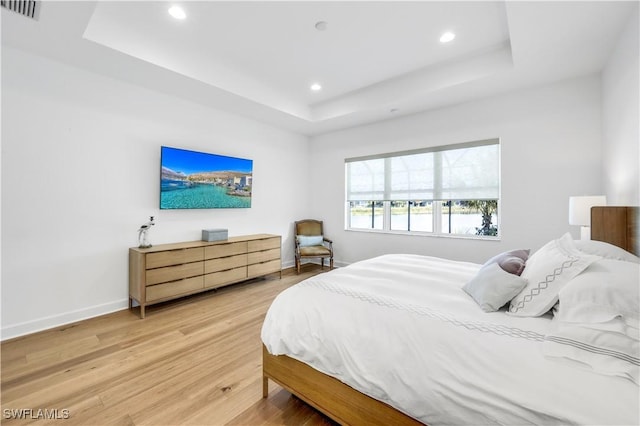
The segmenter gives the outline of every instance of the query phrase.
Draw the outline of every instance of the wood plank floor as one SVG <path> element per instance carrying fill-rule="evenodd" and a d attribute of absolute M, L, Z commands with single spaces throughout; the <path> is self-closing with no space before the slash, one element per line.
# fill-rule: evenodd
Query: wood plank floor
<path fill-rule="evenodd" d="M 145 320 L 138 319 L 138 308 L 118 312 L 7 341 L 1 344 L 1 391 L 2 423 L 7 425 L 36 424 L 95 425 L 334 425 L 332 421 L 271 382 L 268 399 L 262 399 L 261 352 L 260 329 L 268 307 L 278 293 L 303 279 L 321 272 L 319 266 L 308 264 L 299 276 L 291 270 L 284 271 L 282 279 L 275 275 L 224 288 L 220 290 L 148 307 Z"/>

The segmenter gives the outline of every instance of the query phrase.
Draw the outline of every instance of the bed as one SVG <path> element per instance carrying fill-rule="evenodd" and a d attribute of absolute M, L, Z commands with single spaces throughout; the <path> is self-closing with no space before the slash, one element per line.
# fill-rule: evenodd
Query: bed
<path fill-rule="evenodd" d="M 581 307 L 588 287 L 597 293 L 603 287 L 592 283 L 613 276 L 612 286 L 638 278 L 638 240 L 638 208 L 609 207 L 592 210 L 592 240 L 587 246 L 559 237 L 525 259 L 520 275 L 510 274 L 509 281 L 524 285 L 506 306 L 491 312 L 491 303 L 480 303 L 467 287 L 490 269 L 504 275 L 495 264 L 485 265 L 414 255 L 387 255 L 357 263 L 306 280 L 278 295 L 268 312 L 263 327 L 263 397 L 268 395 L 268 381 L 272 380 L 341 424 L 638 424 L 640 420 L 637 345 L 637 296 L 629 298 L 624 315 L 597 319 L 598 325 L 576 323 L 575 318 L 609 313 Z M 553 293 L 545 288 L 529 291 L 535 269 L 544 263 L 547 246 L 550 253 L 568 255 L 562 271 L 544 282 L 550 289 L 564 280 L 559 305 L 552 297 L 540 304 L 531 294 Z M 606 362 L 593 361 L 589 357 L 604 357 L 591 351 L 593 345 L 577 345 L 576 331 L 590 339 L 594 333 L 607 345 Z M 520 312 L 536 304 L 542 315 Z M 579 266 L 583 269 L 572 276 L 567 271 Z"/>

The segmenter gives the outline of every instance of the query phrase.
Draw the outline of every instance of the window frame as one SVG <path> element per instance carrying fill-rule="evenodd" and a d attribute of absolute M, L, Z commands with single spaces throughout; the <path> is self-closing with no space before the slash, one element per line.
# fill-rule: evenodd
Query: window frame
<path fill-rule="evenodd" d="M 381 154 L 350 158 L 345 159 L 345 231 L 375 233 L 446 238 L 500 241 L 502 236 L 501 217 L 501 143 L 499 137 L 478 141 L 403 151 Z M 445 211 L 443 203 L 447 201 L 469 201 L 477 199 L 451 200 L 435 199 L 383 200 L 364 200 L 360 202 L 369 202 L 373 205 L 378 202 L 383 202 L 383 229 L 367 228 L 356 228 L 352 227 L 351 201 L 349 199 L 349 180 L 348 163 L 353 162 L 425 153 L 430 152 L 454 150 L 464 148 L 471 148 L 487 145 L 497 145 L 497 198 L 485 198 L 489 200 L 497 200 L 497 206 L 495 214 L 496 220 L 493 224 L 497 229 L 497 235 L 460 234 L 448 232 L 442 232 L 442 216 Z M 423 201 L 431 202 L 432 208 L 432 231 L 415 231 L 410 228 L 411 214 L 410 202 Z M 402 201 L 407 202 L 408 230 L 393 230 L 391 222 L 391 204 L 395 201 Z M 439 179 L 434 169 L 434 182 Z M 374 221 L 373 207 L 370 221 Z M 385 180 L 389 173 L 385 168 Z M 439 189 L 434 188 L 434 198 L 436 193 Z"/>

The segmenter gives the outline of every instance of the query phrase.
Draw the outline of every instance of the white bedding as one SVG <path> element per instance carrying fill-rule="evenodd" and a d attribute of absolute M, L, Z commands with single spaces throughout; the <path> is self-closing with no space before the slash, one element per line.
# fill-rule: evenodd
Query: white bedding
<path fill-rule="evenodd" d="M 262 331 L 262 340 L 271 354 L 290 356 L 340 380 L 358 390 L 386 403 L 431 426 L 443 424 L 545 424 L 636 425 L 640 423 L 640 388 L 630 381 L 619 377 L 606 377 L 542 355 L 542 341 L 551 327 L 551 317 L 527 318 L 509 316 L 503 311 L 485 313 L 461 288 L 479 269 L 481 265 L 415 255 L 384 255 L 310 278 L 286 290 L 275 299 L 266 316 Z"/>

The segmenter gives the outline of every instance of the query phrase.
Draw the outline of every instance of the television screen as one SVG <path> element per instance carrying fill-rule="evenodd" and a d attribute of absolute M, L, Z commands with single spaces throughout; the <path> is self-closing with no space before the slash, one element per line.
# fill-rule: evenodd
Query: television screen
<path fill-rule="evenodd" d="M 198 209 L 221 208 L 251 208 L 252 182 L 252 160 L 192 151 L 162 146 L 161 151 L 161 176 L 160 209 Z"/>

